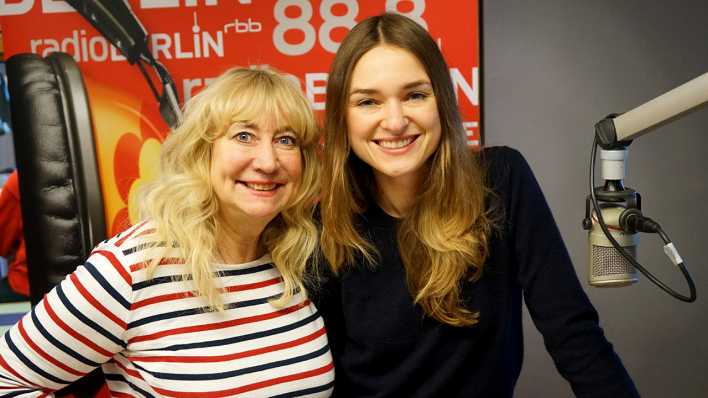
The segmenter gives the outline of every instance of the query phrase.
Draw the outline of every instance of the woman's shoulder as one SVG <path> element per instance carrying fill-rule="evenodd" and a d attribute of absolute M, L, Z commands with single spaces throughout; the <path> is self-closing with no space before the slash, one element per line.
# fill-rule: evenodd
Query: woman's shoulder
<path fill-rule="evenodd" d="M 480 157 L 485 167 L 489 170 L 497 170 L 526 164 L 526 161 L 521 152 L 514 148 L 507 146 L 494 146 L 490 147 L 484 147 L 480 152 Z"/>
<path fill-rule="evenodd" d="M 492 189 L 498 192 L 510 189 L 510 185 L 515 185 L 523 182 L 533 175 L 527 162 L 521 152 L 513 148 L 506 146 L 495 146 L 493 147 L 485 147 L 479 153 L 481 164 L 485 171 L 487 183 Z"/>
<path fill-rule="evenodd" d="M 145 221 L 129 227 L 114 236 L 99 243 L 94 249 L 91 254 L 91 258 L 101 257 L 106 259 L 115 266 L 125 269 L 126 272 L 132 272 L 139 268 L 136 264 L 145 263 L 152 259 L 151 253 L 154 253 L 154 249 L 165 248 L 165 243 L 159 241 L 155 234 L 154 223 Z"/>

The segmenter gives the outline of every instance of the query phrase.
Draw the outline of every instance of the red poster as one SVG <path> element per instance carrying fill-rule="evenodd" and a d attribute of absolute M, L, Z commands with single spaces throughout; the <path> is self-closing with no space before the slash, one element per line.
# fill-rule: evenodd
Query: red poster
<path fill-rule="evenodd" d="M 329 65 L 341 41 L 352 26 L 366 17 L 386 11 L 399 12 L 412 18 L 427 28 L 440 47 L 447 60 L 471 145 L 480 143 L 479 17 L 478 0 L 452 0 L 442 1 L 422 0 L 129 0 L 129 4 L 148 33 L 148 45 L 157 60 L 165 65 L 176 83 L 182 101 L 190 97 L 213 77 L 233 66 L 259 67 L 269 65 L 294 76 L 318 113 L 324 109 L 324 95 Z M 0 0 L 0 23 L 3 29 L 5 58 L 24 51 L 45 55 L 54 51 L 64 51 L 75 57 L 83 73 L 89 96 L 109 236 L 136 220 L 129 213 L 128 204 L 141 182 L 152 177 L 157 164 L 159 149 L 168 129 L 160 117 L 157 103 L 138 68 L 129 64 L 111 44 L 65 2 L 56 0 Z"/>

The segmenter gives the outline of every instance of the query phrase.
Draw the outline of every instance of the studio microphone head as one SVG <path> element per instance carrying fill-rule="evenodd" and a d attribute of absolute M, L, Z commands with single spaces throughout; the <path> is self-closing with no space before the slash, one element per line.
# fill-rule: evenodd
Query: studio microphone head
<path fill-rule="evenodd" d="M 596 212 L 592 212 L 592 226 L 589 232 L 589 284 L 596 287 L 620 287 L 629 285 L 638 281 L 638 274 L 634 266 L 628 261 L 615 249 L 610 241 L 605 235 L 597 219 Z M 610 233 L 614 238 L 632 257 L 636 259 L 636 251 L 639 241 L 638 234 L 626 233 L 620 227 L 619 216 L 626 209 L 620 205 L 601 208 L 602 215 Z"/>

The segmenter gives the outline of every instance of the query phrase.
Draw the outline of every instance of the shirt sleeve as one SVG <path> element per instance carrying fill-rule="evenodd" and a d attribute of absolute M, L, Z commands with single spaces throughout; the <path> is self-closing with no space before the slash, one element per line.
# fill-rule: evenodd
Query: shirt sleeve
<path fill-rule="evenodd" d="M 39 396 L 66 386 L 112 358 L 114 354 L 125 349 L 126 343 L 123 337 L 128 323 L 132 291 L 130 273 L 121 261 L 122 252 L 109 243 L 104 243 L 95 249 L 85 264 L 79 267 L 48 294 L 27 314 L 0 339 L 0 395 L 7 394 L 23 397 Z"/>
<path fill-rule="evenodd" d="M 508 173 L 507 200 L 508 222 L 518 266 L 518 281 L 522 287 L 525 301 L 533 321 L 543 337 L 545 345 L 559 372 L 570 384 L 577 397 L 639 397 L 637 391 L 629 375 L 599 326 L 598 315 L 579 282 L 569 255 L 545 198 L 527 162 L 519 152 L 507 148 L 505 155 Z"/>

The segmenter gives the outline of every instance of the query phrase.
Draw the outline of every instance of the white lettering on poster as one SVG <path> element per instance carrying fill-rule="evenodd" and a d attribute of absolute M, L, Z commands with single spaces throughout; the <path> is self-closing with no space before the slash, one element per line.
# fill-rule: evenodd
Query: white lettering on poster
<path fill-rule="evenodd" d="M 219 0 L 140 0 L 139 5 L 140 9 L 158 9 L 188 7 L 196 7 L 201 4 L 208 6 L 219 6 Z M 36 0 L 0 0 L 0 16 L 21 15 L 27 13 L 35 6 Z M 75 12 L 73 7 L 63 0 L 41 0 L 42 12 L 46 14 L 59 13 Z M 240 0 L 239 4 L 251 4 L 251 1 L 246 1 Z"/>
<path fill-rule="evenodd" d="M 468 138 L 468 144 L 473 145 L 480 145 L 480 141 L 476 139 L 472 139 L 477 135 L 477 130 L 479 126 L 479 122 L 475 121 L 463 121 L 463 127 L 466 131 L 466 135 Z"/>
<path fill-rule="evenodd" d="M 225 33 L 229 33 L 229 28 L 235 33 L 254 33 L 262 31 L 262 24 L 258 21 L 253 20 L 249 18 L 245 21 L 240 21 L 236 19 L 232 22 L 224 24 L 223 31 Z"/>
<path fill-rule="evenodd" d="M 30 11 L 35 6 L 35 0 L 30 0 L 12 1 L 10 4 L 8 0 L 0 0 L 0 16 L 21 15 Z M 69 4 L 62 0 L 41 0 L 41 5 L 43 13 L 57 13 L 76 12 Z"/>
<path fill-rule="evenodd" d="M 459 91 L 461 90 L 467 99 L 471 104 L 476 106 L 479 105 L 479 68 L 473 66 L 471 76 L 472 81 L 471 84 L 467 82 L 458 68 L 450 68 L 450 73 L 456 97 L 459 103 Z"/>
<path fill-rule="evenodd" d="M 149 36 L 153 56 L 157 59 L 191 59 L 217 57 L 223 58 L 225 54 L 223 32 L 219 31 L 213 32 L 202 31 L 187 35 L 176 32 L 170 34 L 166 33 L 156 33 Z M 71 36 L 57 39 L 53 38 L 37 39 L 30 40 L 30 46 L 31 52 L 44 56 L 55 51 L 60 51 L 68 53 L 78 62 L 91 62 L 124 61 L 125 57 L 111 44 L 101 36 L 87 36 L 86 30 L 80 30 L 73 30 Z"/>
<path fill-rule="evenodd" d="M 74 8 L 64 1 L 60 0 L 42 0 L 42 8 L 44 13 L 56 13 L 75 12 Z"/>
<path fill-rule="evenodd" d="M 326 86 L 328 75 L 327 73 L 307 73 L 305 76 L 305 91 L 313 109 L 316 110 L 325 110 L 325 104 L 324 100 L 319 102 L 317 100 L 316 95 L 324 96 L 326 92 Z"/>
<path fill-rule="evenodd" d="M 140 7 L 143 9 L 171 8 L 180 8 L 180 0 L 140 0 Z M 184 7 L 196 7 L 200 2 L 197 0 L 184 0 Z M 207 6 L 214 6 L 218 5 L 218 0 L 203 0 L 202 3 Z"/>
<path fill-rule="evenodd" d="M 34 0 L 23 0 L 19 2 L 14 2 L 9 5 L 7 0 L 0 0 L 0 16 L 20 15 L 26 13 L 32 8 L 34 4 Z"/>
<path fill-rule="evenodd" d="M 426 21 L 422 17 L 423 12 L 425 11 L 426 5 L 426 0 L 386 0 L 386 11 L 389 12 L 399 13 L 406 16 L 411 19 L 415 21 L 427 30 L 428 28 Z M 411 10 L 407 12 L 399 12 L 398 6 L 402 3 L 412 3 L 413 6 Z"/>
<path fill-rule="evenodd" d="M 325 104 L 326 86 L 328 77 L 328 73 L 320 72 L 309 72 L 304 74 L 304 87 L 301 86 L 302 82 L 295 76 L 286 74 L 289 78 L 303 90 L 311 105 L 314 110 L 325 110 Z M 458 68 L 450 68 L 450 74 L 452 78 L 456 96 L 459 103 L 459 96 L 458 91 L 462 91 L 465 97 L 474 105 L 479 105 L 479 95 L 478 68 L 474 67 L 472 73 L 472 83 L 467 83 Z M 201 79 L 203 78 L 194 78 L 190 79 L 184 79 L 182 84 L 184 96 L 184 101 L 189 100 L 195 92 L 195 90 L 209 83 L 213 78 Z M 477 127 L 479 126 L 477 121 L 463 123 L 468 136 L 473 136 Z M 267 67 L 267 65 L 251 65 L 251 68 L 258 68 Z"/>

